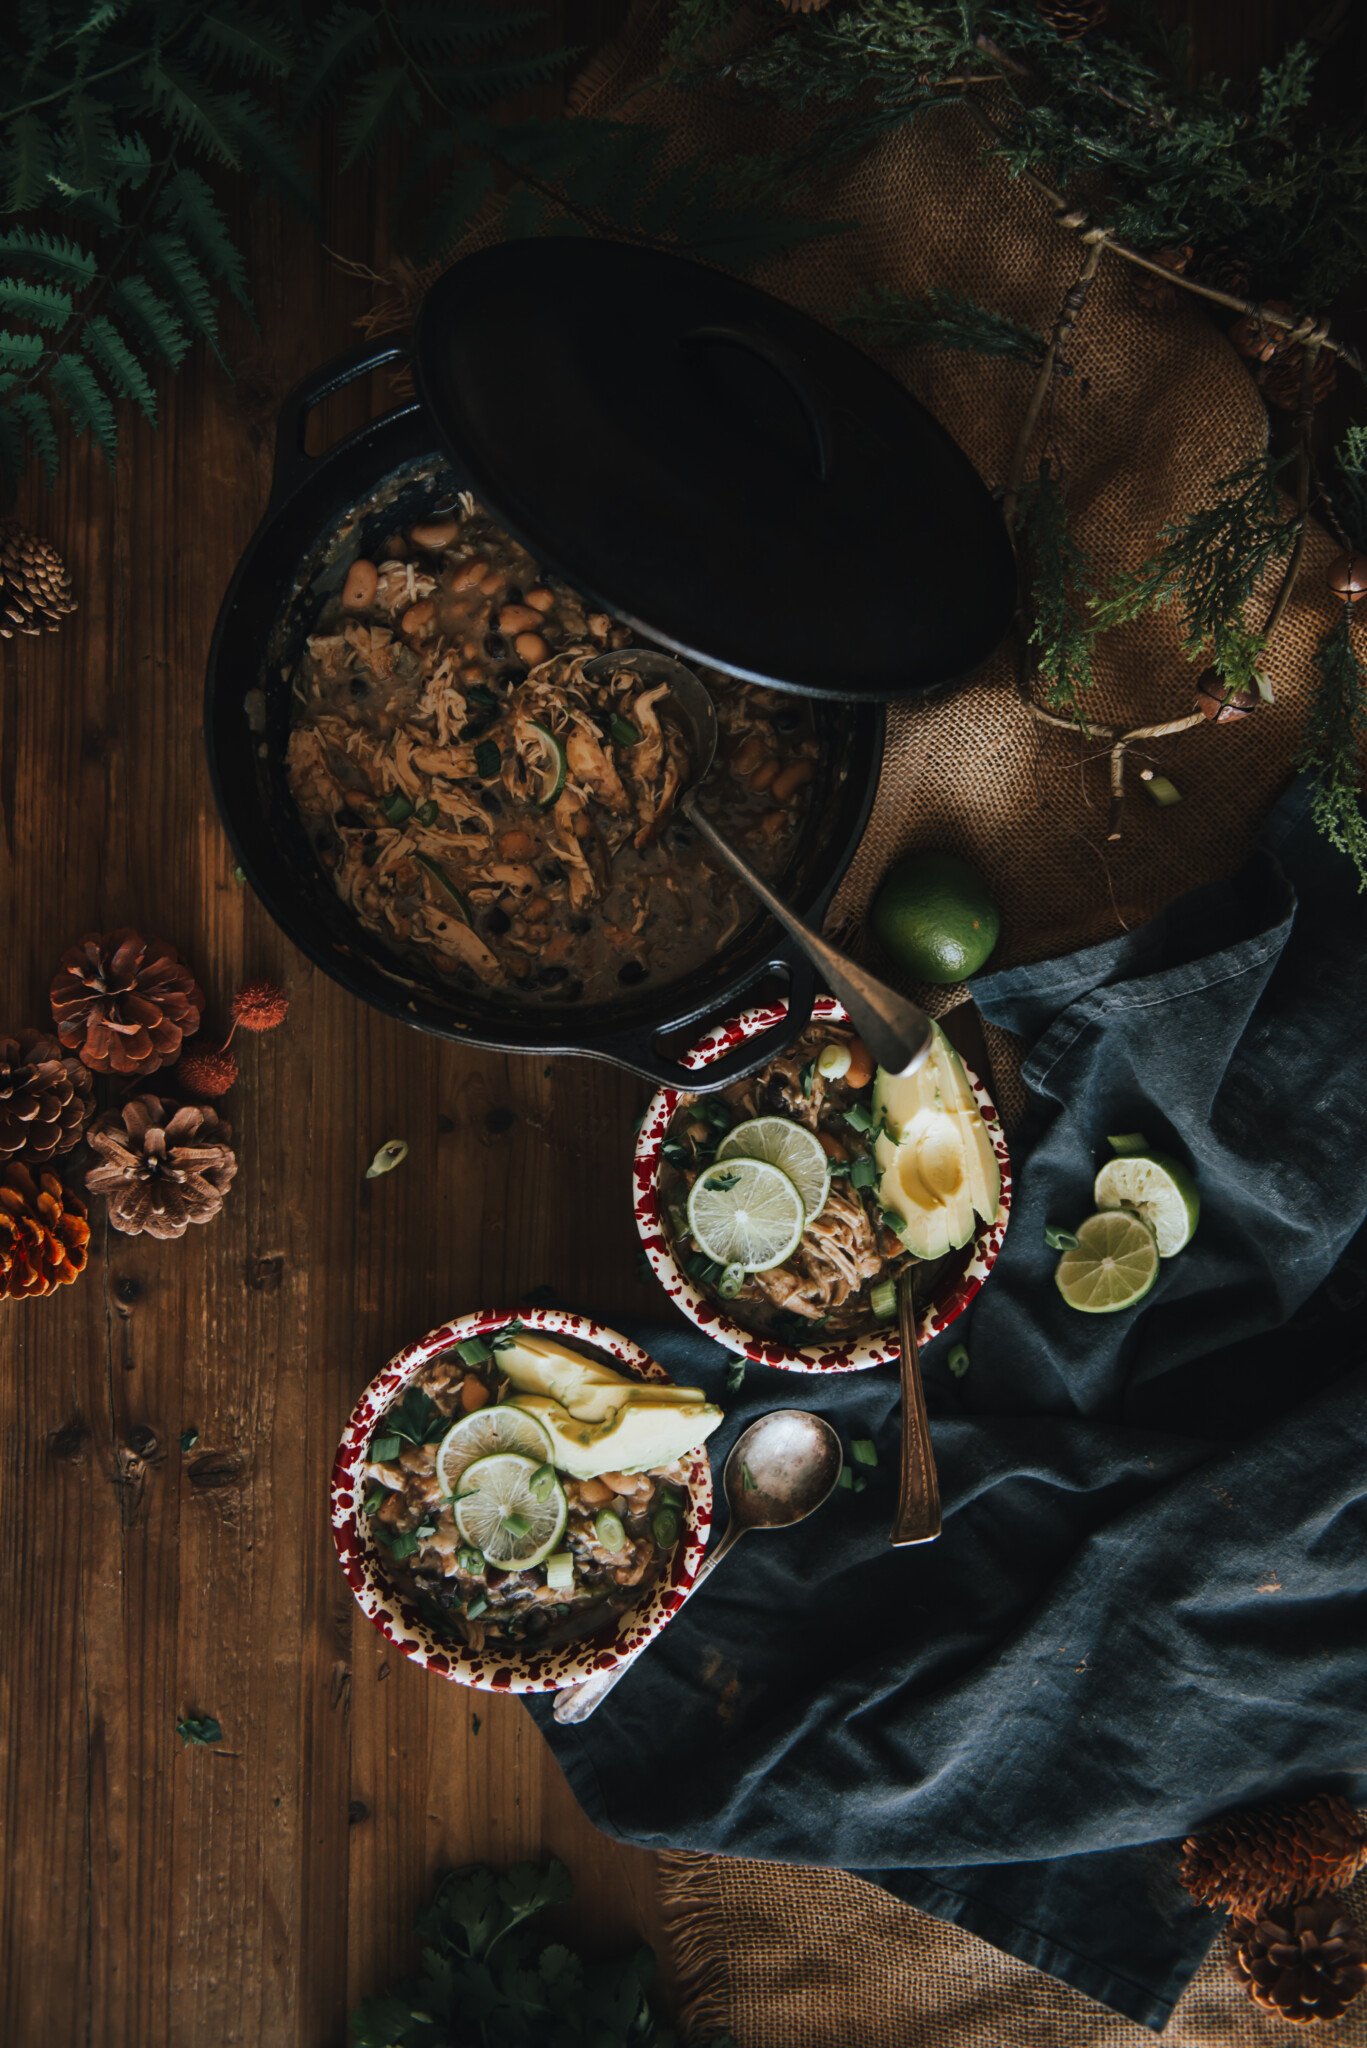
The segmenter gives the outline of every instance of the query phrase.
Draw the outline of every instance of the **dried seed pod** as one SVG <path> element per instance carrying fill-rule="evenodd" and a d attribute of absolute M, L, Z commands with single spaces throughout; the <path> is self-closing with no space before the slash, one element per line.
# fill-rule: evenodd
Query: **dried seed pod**
<path fill-rule="evenodd" d="M 1209 668 L 1200 675 L 1194 707 L 1213 723 L 1230 723 L 1244 718 L 1263 701 L 1256 690 L 1227 684 L 1214 668 Z"/>
<path fill-rule="evenodd" d="M 256 1032 L 270 1031 L 283 1023 L 289 1008 L 289 999 L 285 991 L 267 979 L 261 978 L 245 983 L 233 997 L 231 1009 L 234 1029 L 241 1028 Z"/>
<path fill-rule="evenodd" d="M 1328 589 L 1349 604 L 1354 603 L 1367 592 L 1367 553 L 1345 553 L 1336 558 L 1330 565 L 1327 576 Z"/>

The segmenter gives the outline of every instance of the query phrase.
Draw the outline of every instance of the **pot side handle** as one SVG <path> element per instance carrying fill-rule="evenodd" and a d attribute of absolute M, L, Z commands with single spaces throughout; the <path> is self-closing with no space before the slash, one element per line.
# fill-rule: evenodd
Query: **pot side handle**
<path fill-rule="evenodd" d="M 305 439 L 310 413 L 320 404 L 352 382 L 389 363 L 406 359 L 411 351 L 407 336 L 362 344 L 310 374 L 292 389 L 282 405 L 277 426 L 274 467 L 268 510 L 273 512 L 305 480 L 317 458 L 306 453 Z"/>
<path fill-rule="evenodd" d="M 769 971 L 782 971 L 788 976 L 787 1013 L 777 1022 L 745 1040 L 719 1058 L 694 1070 L 658 1050 L 652 1030 L 625 1031 L 607 1039 L 595 1039 L 590 1050 L 597 1056 L 603 1057 L 660 1086 L 707 1094 L 754 1073 L 787 1048 L 810 1023 L 817 992 L 815 972 L 805 956 L 795 949 L 789 954 L 776 949 L 772 957 L 759 965 L 749 979 L 748 987 Z"/>

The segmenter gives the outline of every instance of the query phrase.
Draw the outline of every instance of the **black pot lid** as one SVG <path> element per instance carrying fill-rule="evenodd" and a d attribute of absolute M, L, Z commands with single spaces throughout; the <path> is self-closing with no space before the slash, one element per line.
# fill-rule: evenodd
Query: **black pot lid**
<path fill-rule="evenodd" d="M 975 669 L 1006 634 L 1015 603 L 1014 561 L 999 510 L 960 448 L 897 382 L 846 340 L 759 289 L 682 258 L 632 246 L 574 237 L 500 243 L 456 263 L 428 292 L 416 327 L 414 377 L 450 458 L 476 494 L 546 566 L 646 637 L 698 663 L 796 690 L 856 700 L 901 698 L 930 691 Z"/>

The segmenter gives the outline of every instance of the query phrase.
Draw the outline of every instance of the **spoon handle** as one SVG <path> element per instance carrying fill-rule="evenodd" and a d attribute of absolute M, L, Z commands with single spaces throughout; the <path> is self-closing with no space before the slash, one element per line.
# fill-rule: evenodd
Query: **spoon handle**
<path fill-rule="evenodd" d="M 562 1689 L 556 1696 L 552 1717 L 559 1725 L 573 1725 L 583 1722 L 593 1713 L 648 1646 L 648 1644 L 611 1670 L 597 1675 L 580 1684 Z M 744 1532 L 744 1525 L 732 1519 L 725 1535 L 698 1571 L 686 1596 L 691 1598 Z"/>
<path fill-rule="evenodd" d="M 880 1067 L 892 1074 L 908 1073 L 918 1067 L 931 1045 L 932 1021 L 922 1009 L 850 959 L 792 911 L 688 796 L 683 799 L 689 818 L 702 837 L 733 869 L 772 915 L 802 947 L 824 977 L 833 994 L 843 1003 L 859 1033 Z"/>
<path fill-rule="evenodd" d="M 940 1535 L 942 1523 L 939 1490 L 920 1370 L 916 1311 L 910 1271 L 903 1271 L 897 1287 L 900 1351 L 902 1445 L 899 1501 L 889 1540 L 894 1547 L 931 1541 Z"/>

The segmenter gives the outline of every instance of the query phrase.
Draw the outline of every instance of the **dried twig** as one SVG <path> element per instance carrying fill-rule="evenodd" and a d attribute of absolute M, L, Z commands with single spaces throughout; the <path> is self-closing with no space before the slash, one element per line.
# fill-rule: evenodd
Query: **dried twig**
<path fill-rule="evenodd" d="M 1030 450 L 1044 409 L 1056 382 L 1067 345 L 1084 310 L 1107 240 L 1106 230 L 1091 228 L 1082 233 L 1086 251 L 1078 273 L 1066 292 L 1051 333 L 1043 362 L 1040 368 L 1013 451 L 1003 495 L 1002 512 L 1009 531 L 1014 530 L 1017 506 Z"/>

